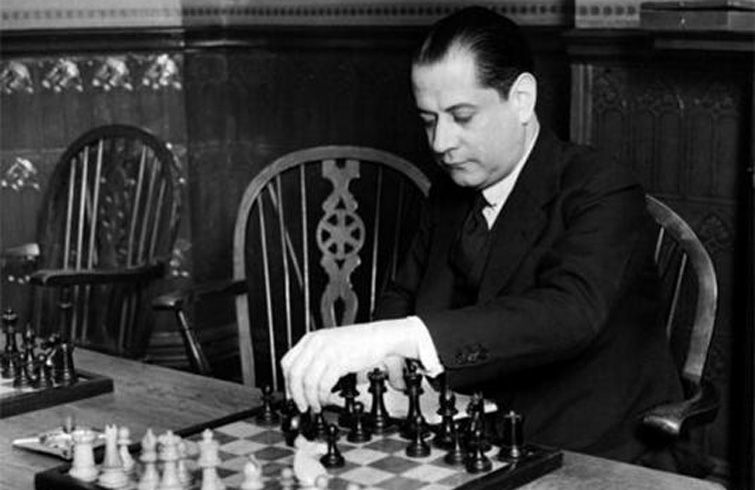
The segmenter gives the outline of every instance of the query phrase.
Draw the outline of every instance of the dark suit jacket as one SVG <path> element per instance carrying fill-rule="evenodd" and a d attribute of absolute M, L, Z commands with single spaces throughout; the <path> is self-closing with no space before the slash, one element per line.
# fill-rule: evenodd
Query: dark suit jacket
<path fill-rule="evenodd" d="M 656 271 L 652 256 L 654 237 L 652 218 L 647 214 L 643 190 L 625 169 L 606 160 L 587 148 L 559 141 L 552 133 L 542 130 L 510 196 L 493 226 L 492 242 L 476 303 L 461 307 L 454 307 L 454 273 L 449 263 L 449 251 L 470 208 L 474 193 L 456 186 L 449 180 L 434 185 L 415 241 L 395 280 L 383 296 L 375 316 L 385 318 L 417 314 L 429 329 L 452 388 L 462 391 L 480 390 L 505 410 L 512 409 L 524 414 L 526 438 L 536 442 L 627 461 L 632 460 L 644 450 L 636 432 L 638 415 L 652 405 L 681 398 L 681 389 L 658 315 Z"/>

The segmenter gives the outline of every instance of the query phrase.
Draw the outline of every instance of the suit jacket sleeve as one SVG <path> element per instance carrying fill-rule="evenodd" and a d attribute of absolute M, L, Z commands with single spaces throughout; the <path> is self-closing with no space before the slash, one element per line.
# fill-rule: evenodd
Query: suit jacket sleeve
<path fill-rule="evenodd" d="M 503 276 L 484 279 L 480 297 L 475 304 L 461 308 L 423 308 L 423 292 L 432 281 L 447 280 L 448 273 L 434 261 L 428 270 L 429 257 L 437 253 L 445 253 L 441 230 L 444 217 L 436 211 L 442 207 L 437 195 L 430 197 L 430 213 L 425 214 L 410 253 L 394 284 L 386 293 L 378 313 L 382 318 L 416 314 L 427 324 L 441 360 L 447 370 L 459 370 L 455 385 L 488 381 L 517 372 L 576 358 L 598 340 L 609 323 L 608 319 L 629 285 L 637 279 L 642 258 L 637 256 L 649 219 L 645 210 L 644 193 L 631 177 L 619 167 L 592 159 L 579 157 L 565 163 L 551 185 L 547 179 L 522 178 L 498 219 L 506 233 L 495 242 L 487 267 L 495 269 L 496 260 L 506 261 L 508 256 L 518 257 L 514 271 Z M 514 211 L 530 209 L 523 219 L 527 223 L 518 223 Z M 526 250 L 521 253 L 508 243 L 518 241 Z M 554 188 L 548 197 L 543 199 L 541 189 Z"/>

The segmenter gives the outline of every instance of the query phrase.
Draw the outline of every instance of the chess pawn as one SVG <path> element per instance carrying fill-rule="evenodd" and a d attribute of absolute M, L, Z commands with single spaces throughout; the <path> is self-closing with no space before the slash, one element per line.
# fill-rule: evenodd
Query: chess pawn
<path fill-rule="evenodd" d="M 444 458 L 444 460 L 447 464 L 456 466 L 464 464 L 466 457 L 466 450 L 461 446 L 459 421 L 453 421 L 451 428 L 451 445 L 447 453 Z"/>
<path fill-rule="evenodd" d="M 59 346 L 62 362 L 58 380 L 62 385 L 66 386 L 75 384 L 77 381 L 77 377 L 74 369 L 73 354 L 74 347 L 72 343 L 68 342 L 61 342 Z"/>
<path fill-rule="evenodd" d="M 330 424 L 328 427 L 328 431 L 327 440 L 328 444 L 327 453 L 319 459 L 325 468 L 337 468 L 345 466 L 345 459 L 341 454 L 337 446 L 338 434 L 338 427 L 334 424 Z"/>
<path fill-rule="evenodd" d="M 128 477 L 123 468 L 117 445 L 118 429 L 116 425 L 106 425 L 105 430 L 105 451 L 100 474 L 97 480 L 98 484 L 103 487 L 112 489 L 124 487 L 129 481 Z"/>
<path fill-rule="evenodd" d="M 139 458 L 143 465 L 142 473 L 136 490 L 156 490 L 160 480 L 156 465 L 157 459 L 157 453 L 156 448 L 157 444 L 157 440 L 151 428 L 146 431 L 141 441 L 141 453 Z"/>
<path fill-rule="evenodd" d="M 135 463 L 129 451 L 128 445 L 131 443 L 129 427 L 121 426 L 118 431 L 118 437 L 117 442 L 119 450 L 119 454 L 123 469 L 127 474 L 133 472 L 135 468 Z"/>
<path fill-rule="evenodd" d="M 97 481 L 98 471 L 94 461 L 93 446 L 96 435 L 91 429 L 85 428 L 74 429 L 71 436 L 73 443 L 73 459 L 71 468 L 69 471 L 69 475 L 80 480 L 87 482 Z"/>
<path fill-rule="evenodd" d="M 423 429 L 423 417 L 420 413 L 415 416 L 415 422 L 414 426 L 416 431 L 412 440 L 408 445 L 406 449 L 406 455 L 410 457 L 425 457 L 430 455 L 431 451 L 430 447 L 424 439 L 425 435 Z"/>
<path fill-rule="evenodd" d="M 492 468 L 492 463 L 489 458 L 485 455 L 483 448 L 482 433 L 481 427 L 477 426 L 471 436 L 471 450 L 467 457 L 466 464 L 466 468 L 469 473 L 478 473 L 490 471 Z"/>
<path fill-rule="evenodd" d="M 262 473 L 258 462 L 251 455 L 250 458 L 245 464 L 243 469 L 244 479 L 241 484 L 240 490 L 260 490 L 264 488 L 264 484 L 262 480 Z"/>
<path fill-rule="evenodd" d="M 256 419 L 257 423 L 261 425 L 268 426 L 274 425 L 278 423 L 278 415 L 273 408 L 273 391 L 271 385 L 265 385 L 262 389 L 262 400 L 263 404 L 261 410 Z"/>

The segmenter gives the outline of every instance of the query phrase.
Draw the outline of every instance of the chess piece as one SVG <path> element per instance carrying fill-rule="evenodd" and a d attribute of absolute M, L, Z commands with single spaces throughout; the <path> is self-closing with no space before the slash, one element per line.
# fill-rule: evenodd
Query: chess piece
<path fill-rule="evenodd" d="M 279 487 L 283 490 L 293 489 L 296 483 L 293 469 L 289 467 L 285 467 L 281 469 L 279 480 Z"/>
<path fill-rule="evenodd" d="M 135 468 L 135 463 L 129 451 L 129 446 L 131 442 L 129 429 L 125 426 L 123 426 L 118 429 L 118 435 L 117 442 L 121 463 L 124 470 L 127 474 L 133 472 Z"/>
<path fill-rule="evenodd" d="M 307 440 L 305 437 L 300 435 L 295 442 L 296 451 L 293 460 L 293 469 L 300 488 L 309 488 L 313 487 L 318 476 L 327 474 L 326 468 L 320 461 L 321 457 L 327 453 L 327 445 L 321 442 Z"/>
<path fill-rule="evenodd" d="M 59 346 L 61 359 L 61 368 L 58 377 L 58 382 L 65 386 L 73 385 L 77 382 L 77 378 L 74 367 L 73 356 L 74 345 L 70 342 L 61 342 Z"/>
<path fill-rule="evenodd" d="M 344 400 L 344 406 L 338 418 L 338 424 L 342 427 L 352 427 L 352 419 L 354 412 L 355 401 L 360 392 L 356 388 L 356 374 L 350 373 L 339 380 L 338 385 L 340 388 L 339 394 Z"/>
<path fill-rule="evenodd" d="M 178 455 L 177 468 L 178 479 L 184 489 L 190 486 L 192 478 L 186 465 L 187 451 L 186 441 L 178 437 L 177 448 Z"/>
<path fill-rule="evenodd" d="M 423 429 L 423 417 L 420 413 L 415 416 L 416 420 L 414 426 L 416 430 L 414 437 L 408 445 L 406 449 L 406 455 L 410 457 L 425 457 L 429 455 L 431 451 L 430 447 L 425 440 L 425 435 Z"/>
<path fill-rule="evenodd" d="M 321 440 L 321 441 L 325 440 L 328 434 L 328 426 L 323 413 L 322 412 L 314 413 L 310 426 L 310 435 L 312 439 Z"/>
<path fill-rule="evenodd" d="M 201 490 L 222 490 L 226 487 L 220 480 L 216 469 L 220 462 L 218 453 L 219 447 L 219 443 L 213 439 L 213 432 L 209 429 L 205 429 L 202 434 L 202 440 L 198 443 L 200 451 L 199 457 L 197 461 L 198 466 L 202 469 L 202 479 Z"/>
<path fill-rule="evenodd" d="M 46 364 L 46 357 L 44 353 L 38 353 L 35 362 L 35 377 L 37 381 L 37 386 L 41 388 L 50 388 L 54 386 L 54 382 L 52 376 L 52 372 Z"/>
<path fill-rule="evenodd" d="M 454 393 L 447 389 L 443 389 L 440 396 L 439 407 L 437 414 L 441 416 L 441 422 L 437 430 L 436 435 L 433 439 L 433 446 L 443 449 L 450 449 L 452 445 L 454 417 L 458 412 L 455 406 L 456 400 Z"/>
<path fill-rule="evenodd" d="M 287 401 L 288 408 L 285 409 L 281 426 L 285 441 L 287 446 L 292 447 L 298 435 L 302 434 L 304 430 L 304 425 L 303 414 L 300 413 L 292 399 Z"/>
<path fill-rule="evenodd" d="M 320 460 L 325 468 L 339 468 L 344 466 L 345 460 L 341 454 L 337 446 L 338 434 L 338 427 L 331 423 L 328 427 L 327 441 L 328 445 L 327 452 Z"/>
<path fill-rule="evenodd" d="M 387 429 L 391 426 L 390 417 L 385 406 L 384 397 L 386 390 L 385 382 L 387 378 L 386 373 L 376 368 L 368 374 L 370 385 L 368 390 L 372 395 L 372 404 L 368 422 L 369 429 L 376 435 L 382 435 L 386 433 Z"/>
<path fill-rule="evenodd" d="M 93 447 L 96 435 L 91 429 L 85 428 L 78 428 L 73 431 L 71 435 L 73 444 L 73 459 L 71 468 L 69 471 L 69 475 L 80 480 L 87 482 L 97 481 L 98 471 L 94 460 Z"/>
<path fill-rule="evenodd" d="M 273 408 L 274 397 L 272 388 L 269 384 L 262 388 L 262 405 L 261 410 L 256 419 L 257 423 L 261 425 L 268 426 L 274 425 L 278 423 L 278 415 Z"/>
<path fill-rule="evenodd" d="M 458 421 L 454 421 L 451 426 L 451 445 L 447 453 L 444 457 L 444 460 L 447 464 L 456 466 L 464 464 L 466 457 L 466 452 L 462 446 L 460 436 L 460 425 Z"/>
<path fill-rule="evenodd" d="M 15 378 L 15 371 L 11 373 L 8 370 L 10 364 L 13 358 L 19 354 L 19 350 L 17 345 L 16 332 L 16 328 L 15 328 L 18 318 L 17 314 L 11 309 L 9 308 L 3 311 L 2 318 L 3 329 L 5 333 L 5 343 L 2 370 L 2 377 L 11 379 Z"/>
<path fill-rule="evenodd" d="M 354 413 L 352 417 L 352 426 L 350 431 L 347 436 L 348 442 L 361 443 L 366 442 L 371 440 L 371 434 L 365 426 L 364 423 L 364 405 L 360 402 L 355 402 L 354 407 Z"/>
<path fill-rule="evenodd" d="M 178 462 L 179 458 L 178 447 L 179 438 L 171 431 L 168 431 L 157 439 L 160 444 L 158 453 L 159 459 L 162 463 L 162 475 L 158 487 L 159 490 L 182 490 L 182 485 L 178 475 Z"/>
<path fill-rule="evenodd" d="M 483 450 L 482 431 L 481 427 L 477 426 L 472 435 L 472 439 L 470 442 L 471 451 L 469 451 L 466 462 L 466 468 L 469 473 L 478 473 L 490 471 L 492 468 L 492 463 Z"/>
<path fill-rule="evenodd" d="M 124 470 L 117 446 L 118 429 L 116 425 L 106 425 L 105 430 L 105 451 L 100 474 L 97 480 L 98 484 L 103 487 L 112 489 L 124 487 L 128 483 L 129 479 Z"/>
<path fill-rule="evenodd" d="M 485 435 L 484 412 L 484 400 L 481 393 L 474 393 L 471 398 L 467 408 L 468 422 L 467 428 L 464 440 L 466 441 L 467 449 L 472 450 L 472 444 L 479 444 L 483 452 L 489 451 L 492 446 Z M 481 436 L 478 440 L 474 435 L 478 428 Z"/>
<path fill-rule="evenodd" d="M 407 360 L 404 378 L 406 386 L 406 393 L 408 397 L 408 409 L 405 421 L 401 429 L 400 435 L 404 438 L 410 440 L 414 439 L 417 430 L 422 430 L 425 435 L 429 434 L 429 429 L 423 416 L 419 419 L 417 415 L 422 415 L 420 404 L 420 396 L 424 391 L 421 386 L 422 380 L 422 375 L 418 370 L 417 364 L 411 360 Z M 418 429 L 415 425 L 419 422 L 422 422 Z"/>
<path fill-rule="evenodd" d="M 157 490 L 160 479 L 156 466 L 157 458 L 157 440 L 151 428 L 148 428 L 141 441 L 141 453 L 139 458 L 143 465 L 142 473 L 138 483 L 137 490 Z"/>
<path fill-rule="evenodd" d="M 264 484 L 262 480 L 262 471 L 259 464 L 254 457 L 250 455 L 249 460 L 245 462 L 243 469 L 244 478 L 240 486 L 240 490 L 260 490 L 264 488 Z"/>
<path fill-rule="evenodd" d="M 503 435 L 501 449 L 498 455 L 498 460 L 509 462 L 519 460 L 523 455 L 523 419 L 521 415 L 512 410 L 503 415 Z"/>

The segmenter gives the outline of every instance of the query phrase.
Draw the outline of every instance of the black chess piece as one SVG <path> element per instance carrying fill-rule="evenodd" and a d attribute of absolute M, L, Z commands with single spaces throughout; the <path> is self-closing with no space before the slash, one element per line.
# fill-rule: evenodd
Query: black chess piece
<path fill-rule="evenodd" d="M 492 462 L 485 454 L 483 447 L 482 434 L 482 429 L 478 426 L 474 431 L 470 444 L 471 450 L 468 454 L 466 462 L 466 468 L 469 473 L 478 473 L 490 471 L 492 468 Z"/>
<path fill-rule="evenodd" d="M 420 397 L 423 392 L 421 385 L 422 381 L 422 374 L 418 372 L 417 364 L 413 361 L 409 359 L 404 377 L 406 386 L 406 393 L 408 397 L 408 408 L 405 421 L 401 428 L 400 434 L 403 438 L 411 440 L 415 437 L 415 433 L 418 429 L 415 425 L 421 420 L 420 430 L 424 431 L 424 435 L 428 435 L 430 431 L 424 418 L 419 419 L 416 415 L 422 415 L 420 404 Z"/>
<path fill-rule="evenodd" d="M 310 424 L 310 438 L 320 440 L 326 440 L 328 433 L 328 425 L 325 419 L 325 417 L 322 411 L 311 414 L 313 415 Z"/>
<path fill-rule="evenodd" d="M 406 449 L 406 455 L 410 457 L 425 457 L 429 455 L 431 451 L 429 444 L 425 440 L 425 434 L 423 430 L 423 420 L 416 420 L 415 426 L 416 430 L 414 437 L 408 445 Z M 422 419 L 422 415 L 420 414 L 416 415 L 416 419 Z"/>
<path fill-rule="evenodd" d="M 25 357 L 15 356 L 14 360 L 16 367 L 15 375 L 13 384 L 14 388 L 18 388 L 22 389 L 34 387 L 36 384 L 33 370 L 34 366 L 33 363 L 29 363 L 25 362 Z"/>
<path fill-rule="evenodd" d="M 57 380 L 61 385 L 68 386 L 75 384 L 78 380 L 75 370 L 73 360 L 73 353 L 74 347 L 71 342 L 66 341 L 59 344 L 61 364 Z"/>
<path fill-rule="evenodd" d="M 462 446 L 460 435 L 460 427 L 459 422 L 455 421 L 451 424 L 451 445 L 447 453 L 444 457 L 444 461 L 448 464 L 456 466 L 464 464 L 466 460 L 466 452 Z"/>
<path fill-rule="evenodd" d="M 52 374 L 50 368 L 46 364 L 46 355 L 42 352 L 37 354 L 35 362 L 35 378 L 36 378 L 38 387 L 43 388 L 50 388 L 54 386 L 54 382 L 52 378 Z"/>
<path fill-rule="evenodd" d="M 514 411 L 510 411 L 503 415 L 503 425 L 502 429 L 503 435 L 501 449 L 498 455 L 498 460 L 509 462 L 518 460 L 524 456 L 523 431 L 523 417 Z"/>
<path fill-rule="evenodd" d="M 339 428 L 334 424 L 330 424 L 327 428 L 327 443 L 328 445 L 326 454 L 319 459 L 325 468 L 339 468 L 345 466 L 345 460 L 337 446 Z"/>
<path fill-rule="evenodd" d="M 277 425 L 279 418 L 273 407 L 274 397 L 272 387 L 266 384 L 262 389 L 262 406 L 260 411 L 256 418 L 257 423 L 264 426 L 268 426 Z"/>
<path fill-rule="evenodd" d="M 351 427 L 354 413 L 355 400 L 359 394 L 359 392 L 356 387 L 356 373 L 350 373 L 340 379 L 337 385 L 339 389 L 339 394 L 344 400 L 344 406 L 338 418 L 338 424 L 342 427 Z"/>
<path fill-rule="evenodd" d="M 8 308 L 3 311 L 2 318 L 3 329 L 5 334 L 5 344 L 2 361 L 2 378 L 15 378 L 15 370 L 12 374 L 10 371 L 13 357 L 19 354 L 19 350 L 17 345 L 16 328 L 15 328 L 18 318 L 17 314 L 12 309 Z"/>
<path fill-rule="evenodd" d="M 364 424 L 364 405 L 360 402 L 355 402 L 354 407 L 354 413 L 352 419 L 352 426 L 350 431 L 347 436 L 347 440 L 350 442 L 361 443 L 366 442 L 371 440 L 371 434 Z"/>
<path fill-rule="evenodd" d="M 384 435 L 391 426 L 391 421 L 390 416 L 385 406 L 384 399 L 386 388 L 385 384 L 387 377 L 386 373 L 376 368 L 367 375 L 370 383 L 369 391 L 372 395 L 372 404 L 369 416 L 369 427 L 373 434 L 378 435 Z"/>
<path fill-rule="evenodd" d="M 433 439 L 433 445 L 442 449 L 450 449 L 453 442 L 453 434 L 454 416 L 459 412 L 456 408 L 456 398 L 453 392 L 446 391 L 440 394 L 439 409 L 437 412 L 441 417 L 441 422 L 436 431 L 436 435 Z"/>
<path fill-rule="evenodd" d="M 492 446 L 486 435 L 484 413 L 484 400 L 481 394 L 474 393 L 467 407 L 467 427 L 463 438 L 463 442 L 467 447 L 468 450 L 472 450 L 474 444 L 479 444 L 483 452 L 489 451 Z M 479 430 L 480 435 L 479 439 L 475 437 L 475 432 Z"/>

